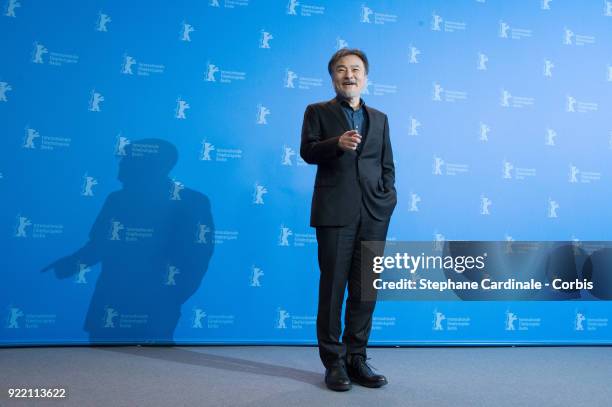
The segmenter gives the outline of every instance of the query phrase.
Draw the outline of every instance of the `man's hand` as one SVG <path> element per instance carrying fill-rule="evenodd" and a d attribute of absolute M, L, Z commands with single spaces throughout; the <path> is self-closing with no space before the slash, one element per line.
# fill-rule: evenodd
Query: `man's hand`
<path fill-rule="evenodd" d="M 355 150 L 360 142 L 361 144 L 361 135 L 355 130 L 351 130 L 346 132 L 340 136 L 338 141 L 338 145 L 341 149 L 345 151 L 351 150 Z"/>

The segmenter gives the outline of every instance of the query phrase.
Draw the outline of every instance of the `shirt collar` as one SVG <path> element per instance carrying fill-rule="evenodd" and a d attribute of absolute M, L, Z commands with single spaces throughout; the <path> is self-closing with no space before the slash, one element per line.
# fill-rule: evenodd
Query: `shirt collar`
<path fill-rule="evenodd" d="M 337 94 L 336 99 L 340 104 L 343 107 L 353 110 L 353 109 L 350 105 L 347 100 L 338 95 Z M 363 99 L 361 97 L 360 99 L 359 106 L 357 110 L 359 110 L 364 107 L 365 107 L 365 103 Z"/>

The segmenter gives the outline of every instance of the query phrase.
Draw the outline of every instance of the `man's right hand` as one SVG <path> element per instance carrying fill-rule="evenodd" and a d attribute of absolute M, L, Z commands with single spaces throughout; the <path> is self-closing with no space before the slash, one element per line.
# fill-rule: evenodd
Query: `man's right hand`
<path fill-rule="evenodd" d="M 340 136 L 338 141 L 338 145 L 342 150 L 347 151 L 351 150 L 355 151 L 359 143 L 361 143 L 361 135 L 355 130 L 351 130 L 346 132 Z"/>

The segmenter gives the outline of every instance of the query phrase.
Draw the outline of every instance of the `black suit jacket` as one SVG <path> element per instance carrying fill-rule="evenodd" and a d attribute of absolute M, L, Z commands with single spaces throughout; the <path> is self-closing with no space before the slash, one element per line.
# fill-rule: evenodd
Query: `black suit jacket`
<path fill-rule="evenodd" d="M 338 100 L 334 99 L 326 102 L 317 103 L 307 106 L 304 116 L 301 138 L 300 155 L 308 163 L 318 165 L 312 201 L 310 225 L 314 227 L 323 226 L 345 226 L 356 218 L 362 201 L 372 216 L 381 221 L 389 219 L 396 204 L 395 173 L 387 115 L 366 105 L 369 122 L 367 133 L 362 140 L 361 152 L 345 151 L 338 147 L 338 139 L 345 132 L 351 130 Z"/>

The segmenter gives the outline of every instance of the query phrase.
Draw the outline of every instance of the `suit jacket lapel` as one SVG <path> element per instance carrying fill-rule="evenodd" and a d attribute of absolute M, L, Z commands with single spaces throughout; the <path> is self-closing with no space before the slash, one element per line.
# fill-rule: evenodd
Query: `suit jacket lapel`
<path fill-rule="evenodd" d="M 342 108 L 336 99 L 335 98 L 331 100 L 330 100 L 328 104 L 331 110 L 336 118 L 340 123 L 345 132 L 350 130 L 348 121 L 343 111 L 342 112 Z"/>
<path fill-rule="evenodd" d="M 351 130 L 348 121 L 344 112 L 343 112 L 339 102 L 334 98 L 329 101 L 328 105 L 331 110 L 336 118 L 339 122 L 344 130 L 347 131 Z M 365 108 L 367 112 L 368 120 L 367 132 L 366 133 L 360 151 L 363 152 L 367 143 L 371 136 L 372 130 L 377 123 L 375 123 L 376 118 L 377 118 L 370 108 L 365 104 Z"/>
<path fill-rule="evenodd" d="M 371 109 L 366 105 L 365 104 L 366 113 L 367 111 L 368 120 L 368 124 L 366 134 L 363 141 L 363 145 L 361 147 L 361 151 L 363 152 L 368 141 L 371 137 L 373 127 L 374 129 L 375 121 L 375 116 Z"/>

